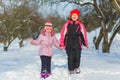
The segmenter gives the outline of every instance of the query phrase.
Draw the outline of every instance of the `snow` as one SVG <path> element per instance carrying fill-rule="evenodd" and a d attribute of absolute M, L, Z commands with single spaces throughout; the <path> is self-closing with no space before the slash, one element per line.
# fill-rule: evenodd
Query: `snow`
<path fill-rule="evenodd" d="M 95 32 L 90 32 L 92 33 L 88 33 L 89 44 L 90 48 L 88 49 L 87 49 L 84 47 L 83 47 L 81 59 L 81 73 L 70 76 L 68 74 L 67 61 L 67 57 L 65 51 L 66 50 L 58 50 L 58 49 L 54 47 L 54 55 L 52 59 L 52 76 L 51 76 L 45 80 L 120 80 L 120 52 L 120 36 L 118 33 L 116 36 L 112 44 L 111 49 L 111 53 L 109 54 L 102 53 L 101 50 L 95 50 L 93 46 L 92 39 L 94 36 Z M 25 46 L 21 48 L 18 47 L 18 42 L 20 42 L 16 39 L 12 44 L 10 47 L 8 52 L 6 52 L 2 51 L 2 44 L 0 44 L 0 80 L 41 80 L 39 76 L 40 71 L 41 67 L 41 63 L 40 59 L 38 55 L 38 46 L 34 46 L 29 43 L 27 39 L 24 43 L 25 45 Z M 56 35 L 59 40 L 59 34 L 56 34 Z"/>
<path fill-rule="evenodd" d="M 87 3 L 88 2 L 93 4 L 94 3 L 93 0 L 82 0 L 81 4 Z"/>

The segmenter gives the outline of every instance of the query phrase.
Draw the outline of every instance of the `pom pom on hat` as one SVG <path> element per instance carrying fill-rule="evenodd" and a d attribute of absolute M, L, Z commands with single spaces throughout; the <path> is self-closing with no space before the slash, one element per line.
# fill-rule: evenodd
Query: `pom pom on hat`
<path fill-rule="evenodd" d="M 49 27 L 53 27 L 53 26 L 50 20 L 47 20 L 47 23 L 46 21 L 45 26 Z"/>
<path fill-rule="evenodd" d="M 73 9 L 75 10 L 71 10 L 70 13 L 70 17 L 71 17 L 73 13 L 74 15 L 74 13 L 78 15 L 79 18 L 80 16 L 80 11 L 77 9 Z"/>

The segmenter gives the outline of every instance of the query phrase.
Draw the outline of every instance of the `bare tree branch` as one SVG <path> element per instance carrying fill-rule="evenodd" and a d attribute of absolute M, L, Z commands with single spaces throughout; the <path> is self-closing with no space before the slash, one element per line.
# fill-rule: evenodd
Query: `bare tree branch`
<path fill-rule="evenodd" d="M 110 39 L 109 46 L 110 46 L 114 38 L 118 31 L 119 33 L 120 29 L 120 25 L 119 25 L 114 32 Z"/>
<path fill-rule="evenodd" d="M 114 21 L 116 17 L 115 17 L 117 12 L 115 11 L 111 16 L 111 18 L 108 25 L 107 31 L 111 31 L 113 26 L 112 24 L 115 23 L 112 21 Z"/>
<path fill-rule="evenodd" d="M 59 2 L 65 2 L 72 3 L 82 6 L 89 5 L 93 5 L 95 3 L 91 2 L 81 2 L 80 0 L 76 1 L 77 0 L 72 0 L 64 1 L 65 0 Z"/>
<path fill-rule="evenodd" d="M 119 14 L 120 16 L 120 0 L 109 0 L 112 4 L 114 8 Z"/>

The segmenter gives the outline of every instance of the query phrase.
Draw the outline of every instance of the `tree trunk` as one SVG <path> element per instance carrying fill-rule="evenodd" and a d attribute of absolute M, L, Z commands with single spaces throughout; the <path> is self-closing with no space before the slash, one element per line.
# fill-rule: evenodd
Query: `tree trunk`
<path fill-rule="evenodd" d="M 108 46 L 108 38 L 106 38 L 108 36 L 106 35 L 106 37 L 104 36 L 103 43 L 102 43 L 102 51 L 103 53 L 109 53 L 110 51 L 109 51 L 109 46 Z M 106 33 L 107 34 L 107 33 Z"/>
<path fill-rule="evenodd" d="M 111 37 L 110 40 L 108 47 L 108 48 L 110 52 L 110 48 L 111 44 L 112 43 L 114 38 L 118 31 L 119 33 L 120 29 L 120 26 L 118 26 Z"/>
<path fill-rule="evenodd" d="M 102 50 L 103 53 L 109 53 L 110 51 L 109 52 L 109 48 L 108 44 L 109 46 L 108 41 L 108 33 L 105 29 L 103 37 Z"/>
<path fill-rule="evenodd" d="M 98 50 L 100 42 L 101 42 L 103 35 L 102 31 L 103 33 L 103 29 L 101 28 L 99 35 L 97 39 L 96 41 L 95 39 L 94 46 L 95 44 L 95 49 L 97 49 Z"/>
<path fill-rule="evenodd" d="M 14 42 L 15 38 L 6 43 L 4 43 L 4 48 L 3 49 L 4 51 L 8 51 L 8 48 L 12 42 L 13 40 Z M 8 44 L 7 45 L 7 43 L 8 43 Z"/>
<path fill-rule="evenodd" d="M 20 48 L 24 46 L 23 42 L 23 38 L 19 43 L 19 46 Z"/>
<path fill-rule="evenodd" d="M 4 46 L 3 51 L 8 51 L 8 46 L 6 47 L 5 48 Z"/>
<path fill-rule="evenodd" d="M 101 25 L 103 29 L 103 37 L 102 50 L 103 53 L 109 53 L 108 46 L 108 32 L 105 25 L 104 21 L 105 20 L 101 21 Z"/>

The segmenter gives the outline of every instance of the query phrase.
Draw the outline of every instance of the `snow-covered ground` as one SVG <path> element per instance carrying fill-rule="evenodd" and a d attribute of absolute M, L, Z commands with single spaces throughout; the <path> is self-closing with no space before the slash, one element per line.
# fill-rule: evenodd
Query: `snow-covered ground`
<path fill-rule="evenodd" d="M 96 51 L 93 47 L 92 39 L 94 32 L 90 32 L 88 37 L 89 39 L 90 48 L 88 49 L 87 49 L 84 47 L 83 46 L 81 61 L 81 70 L 82 72 L 80 74 L 74 75 L 70 77 L 68 74 L 67 63 L 67 58 L 66 54 L 64 50 L 61 50 L 61 51 L 56 48 L 53 49 L 55 49 L 53 58 L 52 59 L 52 76 L 51 76 L 45 80 L 120 80 L 120 41 L 120 35 L 117 35 L 116 38 L 115 38 L 111 48 L 111 53 L 109 54 L 103 54 L 100 50 Z M 34 46 L 29 43 L 27 39 L 25 42 L 25 46 L 21 48 L 18 47 L 18 40 L 15 40 L 10 47 L 8 52 L 3 52 L 2 49 L 2 44 L 0 44 L 0 80 L 41 80 L 39 76 L 41 63 L 40 59 L 38 55 L 38 49 L 39 47 Z M 59 38 L 59 34 L 55 35 Z"/>

